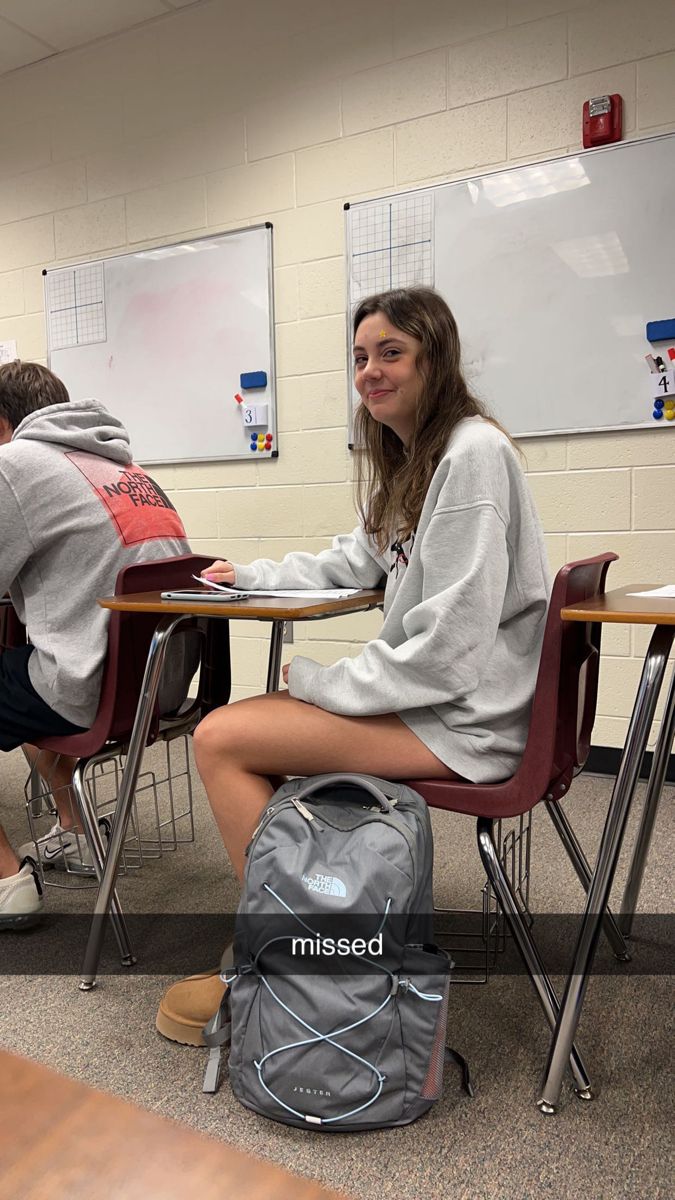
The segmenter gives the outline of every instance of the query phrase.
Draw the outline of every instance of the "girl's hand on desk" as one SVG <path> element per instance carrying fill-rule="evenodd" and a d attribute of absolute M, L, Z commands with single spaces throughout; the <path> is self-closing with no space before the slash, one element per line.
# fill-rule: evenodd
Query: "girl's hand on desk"
<path fill-rule="evenodd" d="M 201 576 L 217 583 L 235 584 L 235 570 L 233 565 L 227 560 L 217 560 L 200 572 Z"/>

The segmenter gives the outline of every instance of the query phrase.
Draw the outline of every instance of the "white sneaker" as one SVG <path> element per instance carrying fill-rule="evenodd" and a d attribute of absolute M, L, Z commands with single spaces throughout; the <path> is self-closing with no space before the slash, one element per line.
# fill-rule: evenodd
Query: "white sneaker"
<path fill-rule="evenodd" d="M 93 869 L 93 861 L 84 834 L 62 829 L 58 820 L 49 831 L 35 842 L 27 842 L 18 849 L 17 854 L 20 860 L 26 857 L 35 859 L 38 855 L 43 870 L 52 869 L 79 871 Z"/>
<path fill-rule="evenodd" d="M 43 904 L 42 892 L 33 860 L 22 860 L 22 865 L 18 873 L 5 879 L 0 879 L 0 930 L 28 928 L 39 920 Z"/>

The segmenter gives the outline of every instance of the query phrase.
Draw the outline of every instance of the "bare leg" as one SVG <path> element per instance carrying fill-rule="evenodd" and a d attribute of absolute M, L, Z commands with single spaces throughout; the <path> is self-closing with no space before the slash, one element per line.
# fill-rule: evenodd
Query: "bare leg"
<path fill-rule="evenodd" d="M 27 742 L 22 748 L 27 758 L 33 767 L 37 766 L 41 776 L 51 791 L 55 802 L 61 826 L 65 830 L 82 831 L 81 821 L 72 789 L 72 775 L 76 760 L 70 756 L 57 754 L 51 751 L 40 750 Z"/>
<path fill-rule="evenodd" d="M 4 879 L 9 877 L 18 873 L 19 869 L 19 861 L 8 840 L 1 826 L 0 827 L 0 879 Z"/>
<path fill-rule="evenodd" d="M 196 729 L 194 737 L 195 759 L 224 843 L 239 879 L 243 877 L 244 853 L 262 810 L 274 791 L 269 776 L 288 775 L 310 775 L 331 771 L 365 772 L 391 779 L 417 777 L 449 779 L 455 777 L 395 714 L 371 717 L 343 717 L 290 697 L 286 692 L 249 698 L 213 711 Z"/>

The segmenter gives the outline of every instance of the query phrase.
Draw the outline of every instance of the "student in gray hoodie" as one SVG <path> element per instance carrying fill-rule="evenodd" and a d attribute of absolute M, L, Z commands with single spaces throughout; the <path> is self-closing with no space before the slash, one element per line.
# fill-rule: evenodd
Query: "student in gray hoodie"
<path fill-rule="evenodd" d="M 382 631 L 357 654 L 326 666 L 299 656 L 283 669 L 289 692 L 250 698 L 212 712 L 195 730 L 194 753 L 220 832 L 237 874 L 242 877 L 245 848 L 273 789 L 270 777 L 350 770 L 394 779 L 462 777 L 474 782 L 493 782 L 514 774 L 525 745 L 549 595 L 549 577 L 541 529 L 514 444 L 469 391 L 461 370 L 459 336 L 454 318 L 442 298 L 430 289 L 416 288 L 377 295 L 360 302 L 354 316 L 354 378 L 361 400 L 355 419 L 360 525 L 320 554 L 290 553 L 280 564 L 264 559 L 243 567 L 219 559 L 204 575 L 245 588 L 386 587 Z M 222 986 L 217 976 L 175 984 L 159 1006 L 158 1026 L 177 1041 L 197 1010 L 208 1019 L 218 1004 Z"/>
<path fill-rule="evenodd" d="M 30 756 L 32 739 L 69 734 L 89 728 L 96 717 L 106 651 L 109 614 L 97 605 L 96 597 L 113 591 L 119 569 L 130 564 L 190 552 L 181 519 L 158 485 L 133 462 L 127 430 L 93 398 L 71 402 L 64 384 L 47 368 L 18 360 L 0 367 L 0 597 L 8 591 L 14 608 L 26 628 L 30 643 L 0 653 L 0 750 L 8 751 L 24 744 Z M 15 854 L 0 826 L 0 928 L 21 925 L 38 913 L 41 905 L 31 863 L 22 859 L 37 852 L 34 843 L 28 843 Z M 86 852 L 76 813 L 71 808 L 69 787 L 72 763 L 54 763 L 51 781 L 60 819 L 36 848 L 45 866 L 63 865 L 64 857 L 78 859 Z"/>

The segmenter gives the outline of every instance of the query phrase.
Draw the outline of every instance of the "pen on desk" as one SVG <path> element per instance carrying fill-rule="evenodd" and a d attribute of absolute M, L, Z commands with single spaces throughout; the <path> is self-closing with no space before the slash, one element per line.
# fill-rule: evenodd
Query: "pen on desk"
<path fill-rule="evenodd" d="M 658 373 L 658 368 L 654 357 L 650 354 L 645 355 L 645 359 L 649 368 L 651 373 Z"/>

